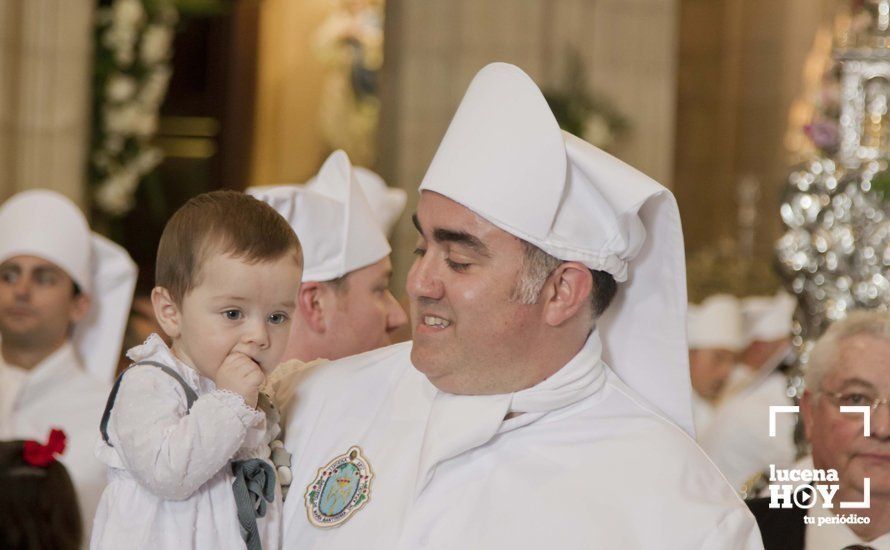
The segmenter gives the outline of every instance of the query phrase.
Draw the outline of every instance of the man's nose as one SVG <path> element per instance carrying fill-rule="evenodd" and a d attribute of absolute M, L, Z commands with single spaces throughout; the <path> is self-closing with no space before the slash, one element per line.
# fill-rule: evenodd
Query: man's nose
<path fill-rule="evenodd" d="M 405 311 L 393 295 L 387 290 L 387 304 L 388 308 L 387 317 L 387 331 L 391 332 L 396 330 L 403 326 L 407 323 L 407 316 Z"/>
<path fill-rule="evenodd" d="M 16 299 L 21 300 L 26 300 L 30 298 L 33 286 L 30 278 L 25 276 L 19 276 L 15 282 L 11 283 L 13 293 Z"/>
<path fill-rule="evenodd" d="M 434 254 L 429 252 L 423 256 L 417 257 L 409 272 L 407 279 L 406 287 L 409 297 L 415 299 L 426 298 L 435 300 L 442 299 L 444 292 L 444 288 L 435 263 Z"/>
<path fill-rule="evenodd" d="M 890 402 L 884 401 L 871 411 L 870 427 L 871 437 L 884 440 L 890 440 Z"/>

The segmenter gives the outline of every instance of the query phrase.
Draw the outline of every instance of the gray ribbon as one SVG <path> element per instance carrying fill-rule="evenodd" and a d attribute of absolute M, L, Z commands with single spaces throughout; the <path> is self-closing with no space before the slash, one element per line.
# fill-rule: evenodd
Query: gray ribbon
<path fill-rule="evenodd" d="M 233 490 L 242 537 L 246 544 L 248 550 L 263 550 L 257 526 L 256 518 L 265 516 L 267 504 L 273 502 L 276 479 L 274 468 L 262 459 L 256 458 L 232 462 L 232 470 L 234 475 Z"/>

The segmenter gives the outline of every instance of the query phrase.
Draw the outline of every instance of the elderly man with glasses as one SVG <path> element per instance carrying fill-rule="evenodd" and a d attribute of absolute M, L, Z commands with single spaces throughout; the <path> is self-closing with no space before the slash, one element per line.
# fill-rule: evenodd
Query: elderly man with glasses
<path fill-rule="evenodd" d="M 812 351 L 806 376 L 806 390 L 800 402 L 800 409 L 807 438 L 812 446 L 813 468 L 817 470 L 836 470 L 839 481 L 832 508 L 823 507 L 820 501 L 810 508 L 769 508 L 769 499 L 757 499 L 749 503 L 759 523 L 766 548 L 818 550 L 823 549 L 890 549 L 890 312 L 858 311 L 832 326 L 819 340 Z M 851 514 L 858 516 L 858 522 L 835 521 Z M 867 504 L 860 508 L 843 508 L 842 502 Z M 864 409 L 842 409 L 842 407 L 868 407 Z"/>

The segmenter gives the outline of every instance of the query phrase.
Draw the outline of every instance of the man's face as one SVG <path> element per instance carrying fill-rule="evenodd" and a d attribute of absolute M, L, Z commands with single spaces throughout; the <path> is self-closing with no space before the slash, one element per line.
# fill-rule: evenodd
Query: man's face
<path fill-rule="evenodd" d="M 83 294 L 75 295 L 74 284 L 69 275 L 55 264 L 38 257 L 24 255 L 13 257 L 0 264 L 0 333 L 4 344 L 35 350 L 50 351 L 60 345 L 67 339 L 70 326 L 84 317 L 89 307 L 89 299 Z"/>
<path fill-rule="evenodd" d="M 864 478 L 869 476 L 871 495 L 890 496 L 890 405 L 884 403 L 871 413 L 869 438 L 863 435 L 863 415 L 859 413 L 841 413 L 838 406 L 848 404 L 863 404 L 869 399 L 890 397 L 890 341 L 867 335 L 857 335 L 841 340 L 836 362 L 823 379 L 820 388 L 813 388 L 805 393 L 801 401 L 801 409 L 816 468 L 833 468 L 837 470 L 842 484 L 848 485 L 858 491 L 862 491 Z M 841 394 L 840 400 L 831 395 Z"/>
<path fill-rule="evenodd" d="M 332 306 L 325 309 L 327 333 L 331 339 L 330 351 L 325 357 L 332 360 L 372 350 L 391 344 L 391 334 L 407 322 L 406 314 L 389 290 L 389 284 L 392 272 L 391 262 L 388 256 L 373 264 L 349 273 L 342 288 L 326 285 L 325 292 L 331 293 Z"/>
<path fill-rule="evenodd" d="M 777 365 L 780 360 L 787 354 L 791 347 L 791 342 L 790 338 L 783 338 L 769 341 L 759 340 L 752 341 L 742 353 L 740 360 L 745 364 L 755 369 L 759 369 L 770 363 L 770 367 Z"/>
<path fill-rule="evenodd" d="M 173 348 L 179 358 L 208 378 L 215 380 L 217 370 L 230 353 L 239 352 L 248 356 L 269 374 L 278 364 L 287 342 L 302 270 L 293 255 L 288 254 L 276 260 L 251 264 L 228 255 L 215 254 L 209 257 L 202 266 L 200 283 L 185 295 L 176 313 L 174 328 L 166 331 L 173 341 Z"/>
<path fill-rule="evenodd" d="M 713 349 L 700 349 L 690 350 L 690 372 L 693 389 L 703 398 L 710 400 L 716 398 L 726 382 L 735 364 L 735 355 L 732 351 L 725 349 L 711 348 Z"/>
<path fill-rule="evenodd" d="M 533 378 L 531 365 L 526 364 L 531 353 L 547 343 L 540 337 L 541 305 L 521 305 L 510 298 L 523 262 L 523 247 L 518 239 L 493 225 L 459 204 L 436 193 L 424 191 L 418 203 L 416 222 L 420 234 L 416 251 L 417 257 L 408 275 L 407 290 L 410 299 L 413 334 L 412 363 L 440 390 L 456 394 L 487 394 L 506 393 L 529 387 L 539 381 Z"/>

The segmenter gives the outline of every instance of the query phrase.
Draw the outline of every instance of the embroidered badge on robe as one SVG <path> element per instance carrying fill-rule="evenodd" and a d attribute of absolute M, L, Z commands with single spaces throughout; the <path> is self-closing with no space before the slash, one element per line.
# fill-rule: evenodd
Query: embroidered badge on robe
<path fill-rule="evenodd" d="M 344 454 L 336 457 L 318 471 L 316 478 L 307 487 L 305 499 L 309 521 L 315 526 L 325 528 L 336 527 L 347 521 L 350 517 L 367 503 L 370 497 L 370 486 L 373 475 L 368 462 L 362 455 L 359 447 L 353 446 Z"/>

